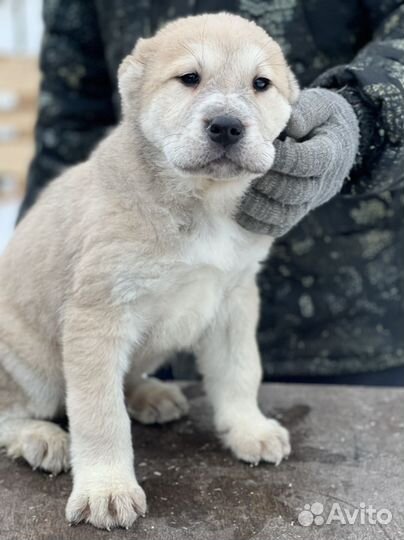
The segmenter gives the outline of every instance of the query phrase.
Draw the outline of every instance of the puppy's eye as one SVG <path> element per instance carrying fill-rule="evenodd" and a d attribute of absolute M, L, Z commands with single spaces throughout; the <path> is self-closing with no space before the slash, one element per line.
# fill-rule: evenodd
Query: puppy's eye
<path fill-rule="evenodd" d="M 257 77 L 253 82 L 253 88 L 257 91 L 261 92 L 267 90 L 271 85 L 271 81 L 268 79 L 264 77 Z"/>
<path fill-rule="evenodd" d="M 186 86 L 196 86 L 198 85 L 200 81 L 200 77 L 198 73 L 194 72 L 192 73 L 188 73 L 178 77 L 181 82 Z"/>

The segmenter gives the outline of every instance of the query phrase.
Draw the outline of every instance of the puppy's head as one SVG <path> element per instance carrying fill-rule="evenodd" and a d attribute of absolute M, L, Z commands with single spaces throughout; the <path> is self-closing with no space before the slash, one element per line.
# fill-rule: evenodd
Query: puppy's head
<path fill-rule="evenodd" d="M 180 19 L 167 25 L 152 38 L 139 40 L 132 54 L 125 58 L 119 70 L 119 85 L 122 97 L 124 121 L 129 119 L 163 167 L 187 177 L 205 177 L 216 181 L 251 179 L 261 176 L 271 167 L 274 156 L 273 141 L 285 127 L 291 111 L 291 104 L 297 99 L 298 87 L 279 46 L 262 28 L 238 16 L 222 13 Z"/>

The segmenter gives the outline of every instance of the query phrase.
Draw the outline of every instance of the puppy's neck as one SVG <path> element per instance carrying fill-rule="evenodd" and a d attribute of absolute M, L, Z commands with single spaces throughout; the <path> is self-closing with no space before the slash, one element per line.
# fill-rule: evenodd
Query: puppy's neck
<path fill-rule="evenodd" d="M 99 178 L 103 187 L 125 207 L 138 204 L 147 205 L 150 210 L 152 206 L 165 209 L 173 215 L 177 214 L 180 220 L 186 215 L 205 213 L 218 216 L 232 218 L 236 211 L 242 197 L 251 181 L 215 181 L 206 177 L 191 175 L 181 175 L 176 171 L 168 167 L 164 160 L 157 150 L 136 132 L 136 128 L 128 122 L 122 122 L 100 145 L 93 156 L 98 164 Z"/>

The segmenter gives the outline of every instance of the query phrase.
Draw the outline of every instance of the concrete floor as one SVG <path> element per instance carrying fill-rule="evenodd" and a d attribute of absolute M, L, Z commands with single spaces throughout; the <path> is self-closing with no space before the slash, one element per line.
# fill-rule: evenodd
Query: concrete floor
<path fill-rule="evenodd" d="M 254 468 L 236 461 L 218 442 L 211 429 L 210 413 L 199 385 L 191 385 L 185 389 L 191 403 L 190 418 L 164 426 L 148 427 L 133 424 L 137 476 L 148 497 L 149 511 L 146 518 L 138 520 L 131 530 L 99 531 L 85 524 L 70 528 L 64 520 L 64 509 L 71 487 L 70 475 L 64 474 L 54 479 L 41 472 L 33 471 L 23 462 L 12 463 L 5 455 L 0 455 L 0 540 L 112 540 L 125 539 L 154 540 L 320 540 L 398 540 L 404 538 L 404 414 L 404 389 L 289 385 L 265 385 L 260 393 L 264 413 L 275 415 L 290 429 L 293 451 L 289 460 L 276 467 L 266 464 Z M 389 524 L 361 522 L 358 516 L 354 524 L 337 522 L 325 523 L 334 505 L 338 505 L 341 517 L 346 520 L 346 512 L 360 511 L 362 506 L 386 509 L 393 515 Z M 310 511 L 318 512 L 321 508 L 318 503 L 324 506 L 321 515 L 314 516 Z M 310 524 L 315 516 L 319 524 Z"/>

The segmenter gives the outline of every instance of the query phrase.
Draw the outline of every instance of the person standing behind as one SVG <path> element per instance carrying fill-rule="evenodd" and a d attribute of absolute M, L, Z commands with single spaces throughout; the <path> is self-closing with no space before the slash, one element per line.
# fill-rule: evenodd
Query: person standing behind
<path fill-rule="evenodd" d="M 227 10 L 255 21 L 280 43 L 303 89 L 283 139 L 278 141 L 275 164 L 265 177 L 256 181 L 242 201 L 237 219 L 240 225 L 259 234 L 271 234 L 278 239 L 261 275 L 262 314 L 258 334 L 266 379 L 320 382 L 347 382 L 404 384 L 404 3 L 397 0 L 328 0 L 224 0 L 206 1 L 74 0 L 44 0 L 45 31 L 41 55 L 42 79 L 36 135 L 36 152 L 29 171 L 27 192 L 18 218 L 22 220 L 44 187 L 65 168 L 85 159 L 107 130 L 120 120 L 116 76 L 119 63 L 140 36 L 152 34 L 161 23 L 183 15 Z M 172 368 L 176 376 L 190 375 L 189 364 Z"/>

